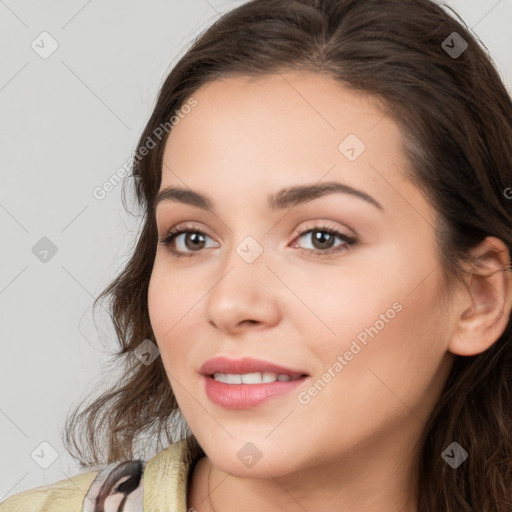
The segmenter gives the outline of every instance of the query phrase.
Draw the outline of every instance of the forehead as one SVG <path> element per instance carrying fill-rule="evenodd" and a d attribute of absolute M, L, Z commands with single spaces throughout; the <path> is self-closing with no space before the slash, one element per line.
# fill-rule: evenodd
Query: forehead
<path fill-rule="evenodd" d="M 192 96 L 198 103 L 173 128 L 167 140 L 163 160 L 161 189 L 172 185 L 191 188 L 214 198 L 220 202 L 227 201 L 242 208 L 253 201 L 263 202 L 269 194 L 289 185 L 324 181 L 338 181 L 367 192 L 383 204 L 401 199 L 403 207 L 411 208 L 410 202 L 422 199 L 415 188 L 405 180 L 403 171 L 407 165 L 402 146 L 400 127 L 386 112 L 383 104 L 370 95 L 350 89 L 328 76 L 315 73 L 294 71 L 256 78 L 237 76 L 215 80 L 202 86 Z"/>
<path fill-rule="evenodd" d="M 328 145 L 337 155 L 339 143 L 349 134 L 354 134 L 366 144 L 371 142 L 374 148 L 383 137 L 371 137 L 373 129 L 383 121 L 388 143 L 400 136 L 398 126 L 390 119 L 385 117 L 386 108 L 376 98 L 359 91 L 351 90 L 329 76 L 303 71 L 291 71 L 260 77 L 235 76 L 218 79 L 203 85 L 193 95 L 198 104 L 172 130 L 168 140 L 167 149 L 175 149 L 182 139 L 194 135 L 204 150 L 209 146 L 243 144 L 243 150 L 248 157 L 261 151 L 261 143 L 265 144 L 265 149 L 272 148 L 274 157 L 282 149 L 281 153 L 300 155 L 303 149 L 313 153 L 318 144 L 299 144 L 312 137 L 324 139 L 325 143 L 319 148 L 323 153 Z"/>

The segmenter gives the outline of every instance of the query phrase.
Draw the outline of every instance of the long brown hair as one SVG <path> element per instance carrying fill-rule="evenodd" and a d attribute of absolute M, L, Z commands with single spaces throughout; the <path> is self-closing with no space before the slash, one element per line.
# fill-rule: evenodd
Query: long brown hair
<path fill-rule="evenodd" d="M 155 341 L 148 316 L 147 291 L 157 244 L 157 234 L 153 202 L 161 184 L 162 158 L 168 130 L 162 138 L 155 137 L 199 87 L 219 77 L 231 75 L 260 77 L 285 70 L 307 70 L 332 77 L 346 86 L 378 98 L 401 128 L 412 181 L 421 188 L 440 216 L 436 229 L 439 258 L 448 283 L 458 282 L 469 250 L 489 235 L 500 237 L 512 254 L 512 101 L 486 50 L 461 21 L 430 0 L 252 0 L 223 15 L 195 41 L 165 79 L 152 114 L 140 138 L 133 163 L 134 193 L 143 213 L 143 226 L 132 256 L 120 274 L 96 300 L 110 298 L 110 312 L 120 346 L 116 358 L 125 371 L 121 379 L 78 414 L 79 407 L 67 418 L 64 441 L 70 453 L 86 467 L 132 457 L 138 441 L 144 436 L 169 443 L 190 432 L 180 414 L 160 357 L 148 366 L 140 363 L 133 353 L 144 339 Z M 512 329 L 510 319 L 504 333 L 488 350 L 475 356 L 457 357 L 438 403 L 430 415 L 421 438 L 420 474 L 418 503 L 420 512 L 445 511 L 511 512 L 512 504 Z M 469 458 L 454 471 L 441 457 L 442 452 L 454 440 L 469 452 Z M 152 138 L 157 145 L 147 152 L 148 138 Z"/>

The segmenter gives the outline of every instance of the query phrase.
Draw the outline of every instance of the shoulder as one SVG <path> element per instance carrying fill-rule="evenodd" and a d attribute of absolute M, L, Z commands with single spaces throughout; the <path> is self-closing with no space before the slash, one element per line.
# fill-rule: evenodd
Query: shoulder
<path fill-rule="evenodd" d="M 156 505 L 164 507 L 170 503 L 176 506 L 170 510 L 186 510 L 186 494 L 188 471 L 200 455 L 187 439 L 172 444 L 147 461 L 135 460 L 110 463 L 99 470 L 80 474 L 57 482 L 51 485 L 39 487 L 13 495 L 0 503 L 0 512 L 88 512 L 96 510 L 96 505 L 101 505 L 103 511 L 118 510 L 117 506 L 125 507 L 126 512 L 143 510 L 142 502 L 144 501 L 144 508 L 159 510 Z"/>
<path fill-rule="evenodd" d="M 35 512 L 51 510 L 53 512 L 81 512 L 84 499 L 93 481 L 99 473 L 99 471 L 93 471 L 91 472 L 83 473 L 56 482 L 50 485 L 37 487 L 27 491 L 15 494 L 0 503 L 0 512 Z"/>
<path fill-rule="evenodd" d="M 80 474 L 57 482 L 51 485 L 39 487 L 13 495 L 0 504 L 0 512 L 87 512 L 99 510 L 106 511 L 118 509 L 111 508 L 120 501 L 129 507 L 125 509 L 131 512 L 130 504 L 137 506 L 132 510 L 142 510 L 142 482 L 141 478 L 145 463 L 144 461 L 135 460 L 110 463 L 100 470 Z"/>
<path fill-rule="evenodd" d="M 143 510 L 143 473 L 146 462 L 142 460 L 128 460 L 109 464 L 100 471 L 92 483 L 83 502 L 83 507 L 82 512 L 107 512 L 121 510 L 128 512 L 138 512 Z"/>

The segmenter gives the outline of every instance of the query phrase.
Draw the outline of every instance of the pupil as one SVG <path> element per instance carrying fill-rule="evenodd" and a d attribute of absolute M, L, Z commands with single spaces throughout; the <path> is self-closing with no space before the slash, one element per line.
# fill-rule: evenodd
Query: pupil
<path fill-rule="evenodd" d="M 198 242 L 198 239 L 199 238 L 204 238 L 203 235 L 196 233 L 189 233 L 190 237 L 188 240 L 192 239 L 193 240 L 193 244 Z M 192 250 L 195 246 L 196 250 L 198 247 L 198 245 L 193 246 L 193 247 L 189 247 L 188 244 L 186 244 L 189 249 L 192 248 Z M 202 241 L 204 244 L 204 239 Z M 199 241 L 200 244 L 202 242 L 200 241 Z"/>
<path fill-rule="evenodd" d="M 332 235 L 329 233 L 322 231 L 317 231 L 315 237 L 314 235 L 314 239 L 315 245 L 317 241 L 321 244 L 319 248 L 330 248 L 331 244 L 328 242 L 332 242 Z"/>

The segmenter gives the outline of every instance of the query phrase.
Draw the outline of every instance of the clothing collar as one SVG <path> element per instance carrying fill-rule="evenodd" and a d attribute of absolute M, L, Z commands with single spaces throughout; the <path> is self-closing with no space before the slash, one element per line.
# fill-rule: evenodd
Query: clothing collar
<path fill-rule="evenodd" d="M 178 512 L 187 512 L 187 490 L 190 473 L 196 463 L 204 454 L 193 438 L 189 437 L 172 444 L 150 459 L 147 463 L 144 470 L 144 493 L 144 510 L 150 510 L 157 511 L 170 510 Z"/>

